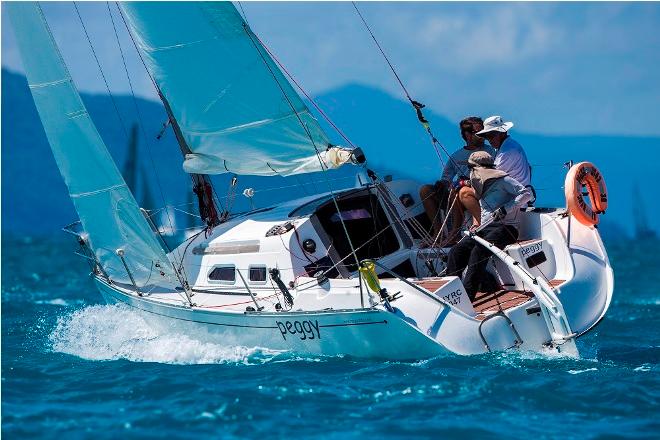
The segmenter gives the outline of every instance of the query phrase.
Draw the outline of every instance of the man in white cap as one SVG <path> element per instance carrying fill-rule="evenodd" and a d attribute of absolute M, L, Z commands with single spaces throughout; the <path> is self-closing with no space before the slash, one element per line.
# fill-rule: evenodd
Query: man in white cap
<path fill-rule="evenodd" d="M 471 154 L 467 162 L 471 168 L 470 177 L 471 185 L 481 205 L 481 215 L 479 219 L 474 219 L 472 230 L 478 230 L 478 235 L 501 249 L 517 241 L 520 212 L 520 208 L 524 207 L 532 197 L 531 191 L 512 178 L 505 172 L 494 168 L 494 161 L 491 155 L 486 152 L 480 151 Z M 499 288 L 494 278 L 486 269 L 491 252 L 471 238 L 465 237 L 449 251 L 446 274 L 450 276 L 461 276 L 467 266 L 467 270 L 463 279 L 463 284 L 470 299 L 474 300 L 478 291 L 489 292 Z"/>
<path fill-rule="evenodd" d="M 511 177 L 520 183 L 524 186 L 531 186 L 531 169 L 525 153 L 521 145 L 508 135 L 508 130 L 514 126 L 513 122 L 505 122 L 501 117 L 496 115 L 487 118 L 484 122 L 484 128 L 475 134 L 489 141 L 489 143 L 497 152 L 494 163 L 496 169 L 504 171 Z"/>

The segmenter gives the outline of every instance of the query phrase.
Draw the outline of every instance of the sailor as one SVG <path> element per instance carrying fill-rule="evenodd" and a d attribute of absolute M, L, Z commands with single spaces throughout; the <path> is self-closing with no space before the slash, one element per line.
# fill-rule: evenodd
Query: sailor
<path fill-rule="evenodd" d="M 467 182 L 469 178 L 468 157 L 475 151 L 494 152 L 491 148 L 485 145 L 484 139 L 475 134 L 484 128 L 481 117 L 469 116 L 460 121 L 459 125 L 461 136 L 465 141 L 465 146 L 451 155 L 442 173 L 441 180 L 432 185 L 423 185 L 420 190 L 420 197 L 423 202 L 426 213 L 432 224 L 433 235 L 437 238 L 442 221 L 438 213 L 439 209 L 446 209 L 458 194 L 458 198 L 451 209 L 452 221 L 452 231 L 447 235 L 450 241 L 457 233 L 463 221 L 463 213 L 465 209 L 478 216 L 480 211 L 479 205 L 472 189 L 462 183 Z"/>
<path fill-rule="evenodd" d="M 516 180 L 524 186 L 531 186 L 531 169 L 524 150 L 521 145 L 508 135 L 508 130 L 514 126 L 513 122 L 505 122 L 501 117 L 496 115 L 487 118 L 484 122 L 484 128 L 475 134 L 489 141 L 489 143 L 497 152 L 494 163 L 496 169 L 506 172 L 512 178 Z"/>
<path fill-rule="evenodd" d="M 473 219 L 471 231 L 501 249 L 517 241 L 520 209 L 533 197 L 530 190 L 501 170 L 495 169 L 493 157 L 486 152 L 480 151 L 471 154 L 468 160 L 470 168 L 470 183 L 481 206 L 481 217 Z M 488 292 L 496 290 L 500 287 L 494 277 L 485 269 L 491 254 L 489 250 L 480 245 L 473 238 L 465 237 L 449 251 L 447 265 L 447 276 L 460 276 L 467 266 L 467 270 L 463 278 L 463 284 L 470 299 L 474 301 L 477 291 Z"/>

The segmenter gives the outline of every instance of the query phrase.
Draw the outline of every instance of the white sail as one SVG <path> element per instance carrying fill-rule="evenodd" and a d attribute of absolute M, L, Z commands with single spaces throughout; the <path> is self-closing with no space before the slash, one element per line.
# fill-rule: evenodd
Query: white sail
<path fill-rule="evenodd" d="M 303 102 L 247 25 L 231 2 L 126 2 L 121 5 L 147 65 L 172 113 L 185 144 L 192 152 L 185 157 L 184 170 L 189 173 L 206 174 L 232 173 L 254 175 L 285 175 L 317 171 L 323 168 L 333 168 L 342 164 L 327 158 L 328 138 Z M 332 157 L 337 158 L 335 147 Z"/>
<path fill-rule="evenodd" d="M 39 6 L 37 2 L 11 2 L 4 5 L 10 15 L 24 66 L 29 86 L 57 164 L 68 188 L 69 193 L 89 240 L 89 244 L 101 266 L 113 281 L 129 283 L 131 279 L 119 255 L 121 253 L 138 287 L 149 283 L 170 284 L 176 281 L 172 265 L 145 219 L 94 125 L 73 83 Z"/>

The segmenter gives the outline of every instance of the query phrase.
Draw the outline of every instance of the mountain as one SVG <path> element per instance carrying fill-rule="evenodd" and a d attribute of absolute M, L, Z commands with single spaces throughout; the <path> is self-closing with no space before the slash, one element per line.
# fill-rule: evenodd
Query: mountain
<path fill-rule="evenodd" d="M 2 69 L 2 232 L 45 234 L 57 232 L 62 225 L 74 220 L 76 216 L 53 158 L 24 77 Z M 409 104 L 370 86 L 353 84 L 319 95 L 316 101 L 354 143 L 362 147 L 372 168 L 382 175 L 390 174 L 431 182 L 437 179 L 442 165 Z M 563 205 L 563 163 L 569 160 L 591 160 L 601 169 L 608 183 L 610 207 L 606 217 L 609 227 L 602 229 L 631 232 L 631 175 L 650 183 L 649 177 L 655 174 L 654 163 L 637 157 L 645 150 L 660 147 L 660 138 L 601 136 L 544 136 L 519 132 L 517 127 L 511 132 L 525 147 L 531 162 L 535 165 L 533 180 L 538 190 L 540 205 Z M 148 174 L 151 190 L 160 205 L 187 203 L 190 180 L 181 169 L 180 153 L 170 128 L 159 142 L 155 138 L 167 117 L 160 103 L 124 96 L 114 96 L 114 101 L 121 116 L 120 120 L 109 96 L 82 94 L 83 100 L 118 166 L 122 168 L 127 156 L 129 127 L 140 119 L 144 130 L 138 141 L 141 169 Z M 254 199 L 257 206 L 266 206 L 287 199 L 326 189 L 328 177 L 335 189 L 352 184 L 352 169 L 331 173 L 327 176 L 316 174 L 287 177 L 263 177 L 239 176 L 234 212 L 249 208 L 249 201 L 241 195 L 244 188 L 252 187 L 258 192 Z M 435 133 L 449 153 L 462 146 L 456 122 L 424 109 Z M 216 190 L 221 197 L 229 192 L 230 175 L 214 176 Z M 653 229 L 659 230 L 660 207 L 649 203 L 647 209 Z M 336 142 L 345 144 L 340 137 Z"/>

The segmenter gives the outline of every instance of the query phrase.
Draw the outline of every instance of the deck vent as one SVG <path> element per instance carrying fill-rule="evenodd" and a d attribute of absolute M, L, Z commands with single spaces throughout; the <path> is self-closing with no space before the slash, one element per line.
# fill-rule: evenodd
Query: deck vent
<path fill-rule="evenodd" d="M 286 222 L 286 223 L 278 225 L 276 225 L 270 228 L 266 233 L 266 237 L 285 234 L 295 227 L 293 225 L 291 222 Z"/>

